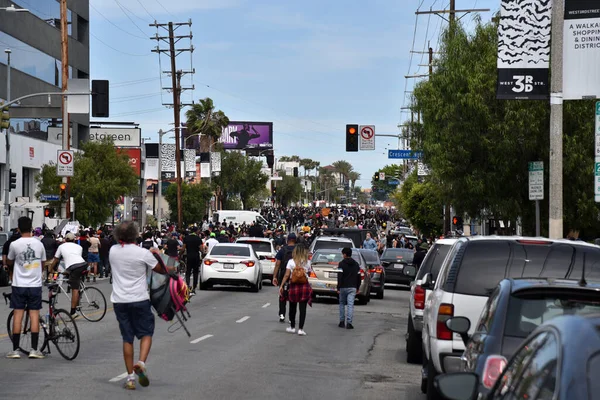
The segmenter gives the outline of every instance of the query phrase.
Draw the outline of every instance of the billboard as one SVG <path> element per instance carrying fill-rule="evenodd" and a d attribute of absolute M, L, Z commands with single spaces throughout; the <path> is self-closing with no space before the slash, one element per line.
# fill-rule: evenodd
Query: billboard
<path fill-rule="evenodd" d="M 129 163 L 132 167 L 139 178 L 141 175 L 141 148 L 117 148 L 117 152 L 122 154 L 126 154 L 129 158 Z"/>
<path fill-rule="evenodd" d="M 141 143 L 141 129 L 137 128 L 107 128 L 89 127 L 89 141 L 95 142 L 100 141 L 106 138 L 110 138 L 116 147 L 140 147 Z"/>
<path fill-rule="evenodd" d="M 238 150 L 251 149 L 271 149 L 273 146 L 273 122 L 267 122 L 231 121 L 228 126 L 223 129 L 219 142 L 223 144 L 223 147 L 227 150 L 240 149 Z"/>

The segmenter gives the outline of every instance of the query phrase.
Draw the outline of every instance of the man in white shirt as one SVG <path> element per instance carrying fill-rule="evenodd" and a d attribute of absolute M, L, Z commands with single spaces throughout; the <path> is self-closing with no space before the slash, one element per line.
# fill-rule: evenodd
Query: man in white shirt
<path fill-rule="evenodd" d="M 61 257 L 64 261 L 64 266 L 66 271 L 69 275 L 69 284 L 72 291 L 71 306 L 70 314 L 74 317 L 76 317 L 76 310 L 78 306 L 79 298 L 79 291 L 82 273 L 87 270 L 88 264 L 84 259 L 82 255 L 83 251 L 82 247 L 74 242 L 76 238 L 73 233 L 68 233 L 65 238 L 65 242 L 59 246 L 55 254 L 51 267 L 52 271 L 60 261 Z"/>
<path fill-rule="evenodd" d="M 31 344 L 32 348 L 29 353 L 29 358 L 41 359 L 45 356 L 38 350 L 39 334 L 39 311 L 42 307 L 42 267 L 46 257 L 45 249 L 41 241 L 32 236 L 32 220 L 26 216 L 18 219 L 18 229 L 21 234 L 21 238 L 11 243 L 7 257 L 7 265 L 13 269 L 12 291 L 10 305 L 14 312 L 12 332 L 13 338 L 13 351 L 7 354 L 6 358 L 17 359 L 21 358 L 19 352 L 21 327 L 25 309 L 29 310 L 29 315 L 31 323 Z"/>
<path fill-rule="evenodd" d="M 218 239 L 217 241 L 216 239 L 216 235 L 213 231 L 212 233 L 211 231 L 209 239 L 206 241 L 205 245 L 207 246 L 208 250 L 209 253 L 214 246 L 214 245 L 219 243 Z"/>
<path fill-rule="evenodd" d="M 145 365 L 151 346 L 155 323 L 148 292 L 147 275 L 151 270 L 161 271 L 160 265 L 151 251 L 136 245 L 139 230 L 136 224 L 130 221 L 125 221 L 115 228 L 114 235 L 119 244 L 112 246 L 110 250 L 109 257 L 113 279 L 111 299 L 122 337 L 123 343 L 123 354 L 128 375 L 125 388 L 129 390 L 135 390 L 135 372 L 142 386 L 149 386 L 149 381 Z M 134 336 L 140 340 L 139 361 L 134 365 Z M 151 249 L 157 252 L 159 249 Z"/>

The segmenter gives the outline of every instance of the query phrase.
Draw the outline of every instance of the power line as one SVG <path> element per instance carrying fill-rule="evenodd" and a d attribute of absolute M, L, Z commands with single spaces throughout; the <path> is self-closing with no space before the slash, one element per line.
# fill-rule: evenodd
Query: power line
<path fill-rule="evenodd" d="M 114 83 L 111 82 L 110 85 L 112 87 L 120 87 L 134 85 L 142 83 L 144 83 L 161 79 L 158 77 L 151 77 L 147 78 L 143 78 L 135 80 L 118 82 Z"/>
<path fill-rule="evenodd" d="M 90 7 L 96 11 L 99 15 L 112 25 L 121 31 L 133 37 L 142 39 L 146 40 L 148 38 L 145 36 L 143 37 L 129 32 L 125 30 L 113 22 L 109 19 L 103 14 L 91 3 L 90 2 Z"/>
<path fill-rule="evenodd" d="M 164 12 L 166 12 L 174 18 L 175 18 L 175 16 L 158 0 L 155 1 L 166 11 Z"/>
<path fill-rule="evenodd" d="M 129 15 L 125 10 L 125 9 L 118 0 L 114 0 L 123 13 L 131 22 L 141 33 L 147 37 L 148 36 L 135 22 Z"/>
<path fill-rule="evenodd" d="M 122 51 L 108 44 L 99 38 L 94 34 L 90 32 L 90 35 L 107 47 L 119 53 L 130 56 L 135 57 L 144 57 L 151 56 L 151 54 L 134 54 Z"/>
<path fill-rule="evenodd" d="M 140 0 L 137 0 L 137 1 L 140 5 L 150 17 L 152 20 L 156 20 L 156 18 L 155 18 L 150 14 L 148 10 L 143 4 Z"/>
<path fill-rule="evenodd" d="M 116 117 L 118 117 L 136 115 L 150 113 L 154 113 L 156 112 L 168 110 L 167 108 L 161 107 L 162 108 L 149 109 L 127 112 L 114 114 L 111 116 Z"/>

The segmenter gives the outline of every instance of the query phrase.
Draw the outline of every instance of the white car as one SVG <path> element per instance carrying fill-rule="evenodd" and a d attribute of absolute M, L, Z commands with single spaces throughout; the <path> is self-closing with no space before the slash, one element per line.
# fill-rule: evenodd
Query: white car
<path fill-rule="evenodd" d="M 220 243 L 214 245 L 203 260 L 200 276 L 200 290 L 206 290 L 215 285 L 249 286 L 253 292 L 257 292 L 262 289 L 262 268 L 258 256 L 250 244 L 230 243 Z"/>
<path fill-rule="evenodd" d="M 354 243 L 351 239 L 347 237 L 327 236 L 319 236 L 313 240 L 309 248 L 309 258 L 312 258 L 312 256 L 317 250 L 326 249 L 339 249 L 347 247 L 351 248 L 355 247 Z"/>
<path fill-rule="evenodd" d="M 250 244 L 258 256 L 262 267 L 263 279 L 273 280 L 273 274 L 276 262 L 276 253 L 272 240 L 268 238 L 243 237 L 236 240 L 236 243 Z"/>

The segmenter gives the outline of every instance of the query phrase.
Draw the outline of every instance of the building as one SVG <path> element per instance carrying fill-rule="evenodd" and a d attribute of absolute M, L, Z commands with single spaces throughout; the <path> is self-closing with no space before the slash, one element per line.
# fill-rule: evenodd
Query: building
<path fill-rule="evenodd" d="M 0 9 L 14 4 L 17 8 L 27 8 L 29 12 L 9 12 L 0 10 L 0 92 L 0 100 L 7 100 L 7 71 L 8 55 L 5 50 L 10 49 L 11 78 L 10 83 L 10 98 L 14 99 L 28 94 L 48 92 L 60 92 L 62 86 L 61 57 L 60 7 L 58 0 L 0 0 Z M 20 204 L 30 202 L 32 207 L 22 206 L 11 213 L 13 227 L 20 214 L 36 217 L 44 210 L 35 201 L 35 177 L 42 165 L 55 161 L 62 142 L 61 96 L 42 96 L 24 100 L 17 106 L 11 107 L 10 113 L 11 117 L 11 170 L 17 173 L 17 188 L 11 192 L 11 204 L 18 199 Z M 89 0 L 68 0 L 69 58 L 69 78 L 89 79 L 90 67 L 89 40 Z M 77 147 L 89 136 L 89 115 L 70 115 L 72 146 Z M 3 193 L 5 182 L 6 151 L 0 151 L 1 174 L 0 189 Z M 4 149 L 5 131 L 0 136 L 0 148 Z"/>

